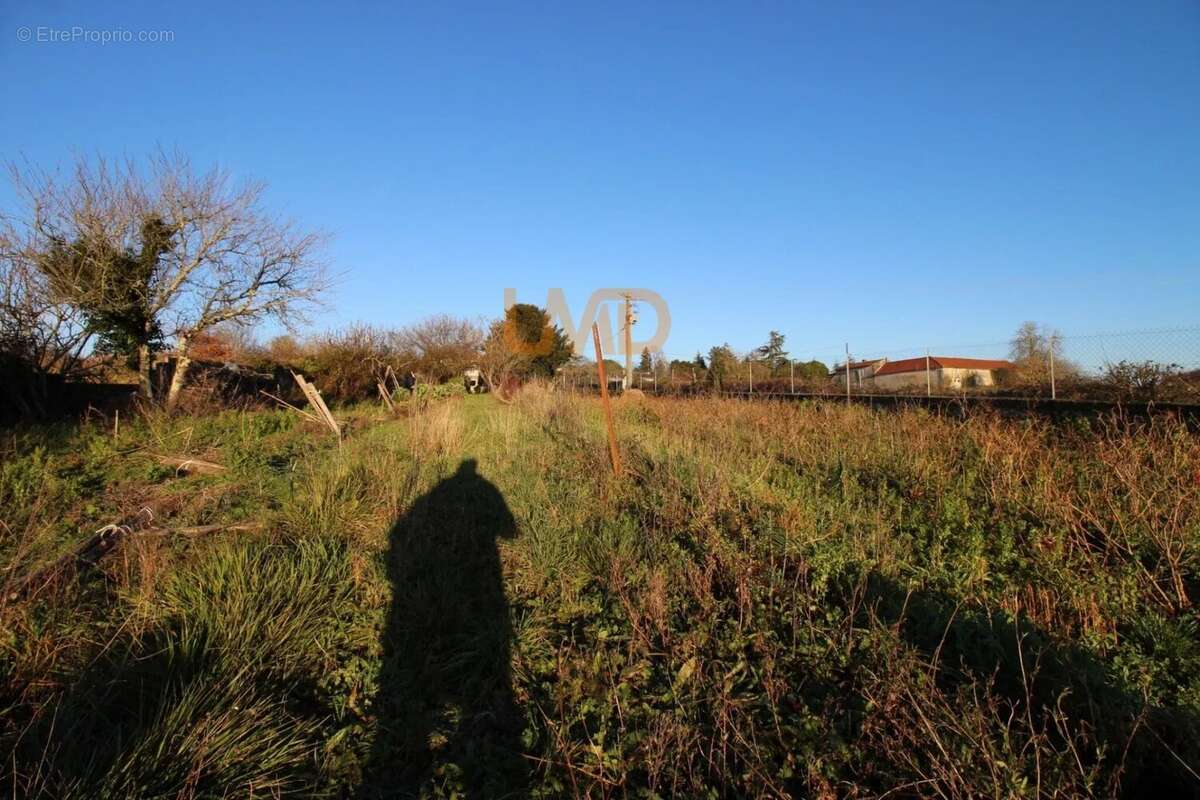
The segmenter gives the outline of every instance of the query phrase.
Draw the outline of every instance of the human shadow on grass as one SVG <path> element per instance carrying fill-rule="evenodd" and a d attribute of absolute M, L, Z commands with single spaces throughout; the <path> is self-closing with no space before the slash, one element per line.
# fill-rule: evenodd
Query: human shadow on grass
<path fill-rule="evenodd" d="M 374 709 L 377 734 L 360 795 L 364 798 L 452 795 L 483 798 L 523 796 L 527 790 L 527 772 L 519 741 L 524 721 L 514 702 L 509 667 L 512 632 L 497 542 L 515 535 L 515 521 L 498 489 L 477 473 L 475 460 L 465 460 L 455 473 L 420 498 L 392 528 L 386 566 L 393 593 L 382 639 L 383 657 Z"/>

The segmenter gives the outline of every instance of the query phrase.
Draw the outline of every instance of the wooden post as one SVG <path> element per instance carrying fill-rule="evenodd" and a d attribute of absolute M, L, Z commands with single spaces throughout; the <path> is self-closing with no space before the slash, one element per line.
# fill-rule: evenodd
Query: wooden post
<path fill-rule="evenodd" d="M 927 386 L 927 397 L 931 395 L 931 365 L 928 347 L 925 359 Z"/>
<path fill-rule="evenodd" d="M 794 377 L 794 360 L 789 359 L 790 394 L 795 394 Z"/>
<path fill-rule="evenodd" d="M 395 414 L 395 408 L 392 400 L 382 381 L 377 381 L 377 387 L 381 398 L 387 410 L 391 413 Z"/>
<path fill-rule="evenodd" d="M 604 408 L 609 444 L 611 462 L 615 476 L 619 476 L 621 471 L 620 461 L 610 401 L 608 391 L 599 333 L 597 324 L 593 323 L 592 328 L 602 403 Z"/>
<path fill-rule="evenodd" d="M 315 386 L 305 380 L 304 376 L 292 371 L 293 378 L 306 397 L 318 416 L 337 436 L 340 448 L 342 436 L 342 431 L 339 424 L 329 410 Z"/>

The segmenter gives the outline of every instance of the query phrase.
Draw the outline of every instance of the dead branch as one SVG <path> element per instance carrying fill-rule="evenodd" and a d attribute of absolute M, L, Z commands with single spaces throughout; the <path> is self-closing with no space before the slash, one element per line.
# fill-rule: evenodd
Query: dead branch
<path fill-rule="evenodd" d="M 77 548 L 46 566 L 14 582 L 5 594 L 6 599 L 10 602 L 40 591 L 54 583 L 75 577 L 94 568 L 105 555 L 113 550 L 121 541 L 130 536 L 176 535 L 191 536 L 203 535 L 228 530 L 249 530 L 258 526 L 250 523 L 234 523 L 181 527 L 157 527 L 141 529 L 135 528 L 136 518 L 127 524 L 115 523 L 103 526 Z"/>
<path fill-rule="evenodd" d="M 304 417 L 315 423 L 321 424 L 323 422 L 312 414 L 289 403 L 265 390 L 260 390 L 260 393 L 275 401 L 283 407 L 289 408 Z"/>
<path fill-rule="evenodd" d="M 223 464 L 193 458 L 159 455 L 154 458 L 163 465 L 174 467 L 177 475 L 198 474 L 213 474 L 223 472 L 227 469 Z"/>

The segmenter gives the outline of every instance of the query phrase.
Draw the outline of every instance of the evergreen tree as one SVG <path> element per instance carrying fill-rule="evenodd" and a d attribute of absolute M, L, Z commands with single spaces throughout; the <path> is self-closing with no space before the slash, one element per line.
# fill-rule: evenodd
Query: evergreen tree
<path fill-rule="evenodd" d="M 569 362 L 574 354 L 572 344 L 561 328 L 551 325 L 549 317 L 545 310 L 534 305 L 517 303 L 510 307 L 506 313 L 503 329 L 507 345 L 510 350 L 525 357 L 522 371 L 529 375 L 552 377 L 558 368 Z"/>
<path fill-rule="evenodd" d="M 124 356 L 129 366 L 140 368 L 141 392 L 149 398 L 149 355 L 162 347 L 162 329 L 151 308 L 152 297 L 162 260 L 175 246 L 173 230 L 160 218 L 151 217 L 144 220 L 139 231 L 138 247 L 117 250 L 104 241 L 78 240 L 70 244 L 55 242 L 41 260 L 39 266 L 49 279 L 54 292 L 83 311 L 89 330 L 97 336 L 96 352 Z"/>
<path fill-rule="evenodd" d="M 755 353 L 761 361 L 765 362 L 773 374 L 778 372 L 788 365 L 788 352 L 784 350 L 785 336 L 777 331 L 770 331 L 768 342 L 757 349 Z"/>

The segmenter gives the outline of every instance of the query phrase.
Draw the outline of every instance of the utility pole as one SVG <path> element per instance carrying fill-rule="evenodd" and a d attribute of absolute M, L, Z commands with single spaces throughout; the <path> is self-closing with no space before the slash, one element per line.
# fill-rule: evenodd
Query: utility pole
<path fill-rule="evenodd" d="M 931 377 L 929 348 L 927 348 L 925 360 L 927 384 L 927 397 L 931 396 Z"/>
<path fill-rule="evenodd" d="M 633 319 L 632 294 L 627 292 L 623 294 L 624 300 L 624 340 L 625 362 L 625 379 L 627 388 L 633 388 L 632 340 L 631 331 Z"/>
<path fill-rule="evenodd" d="M 846 368 L 846 394 L 847 402 L 850 403 L 851 393 L 851 386 L 850 367 L 851 363 L 850 358 L 850 353 L 848 347 L 848 343 L 845 344 Z"/>

